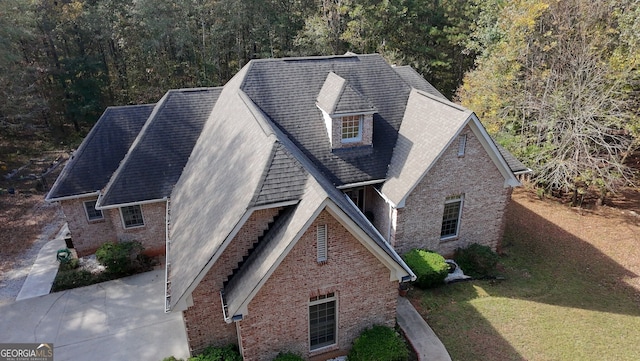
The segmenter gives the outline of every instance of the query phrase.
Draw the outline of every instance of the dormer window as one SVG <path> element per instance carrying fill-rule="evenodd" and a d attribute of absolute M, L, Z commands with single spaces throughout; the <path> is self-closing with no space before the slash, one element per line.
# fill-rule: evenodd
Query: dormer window
<path fill-rule="evenodd" d="M 345 116 L 341 118 L 342 128 L 342 137 L 341 139 L 342 143 L 359 142 L 362 142 L 363 115 L 352 115 L 350 116 Z"/>
<path fill-rule="evenodd" d="M 316 100 L 316 104 L 322 112 L 330 144 L 332 149 L 348 148 L 366 146 L 373 146 L 373 115 L 378 112 L 374 105 L 360 92 L 349 84 L 347 80 L 332 72 L 329 72 Z"/>

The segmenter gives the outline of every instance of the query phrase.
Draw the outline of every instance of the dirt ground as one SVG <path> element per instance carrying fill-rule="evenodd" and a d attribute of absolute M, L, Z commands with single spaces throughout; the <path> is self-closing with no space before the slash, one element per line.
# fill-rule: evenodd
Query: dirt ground
<path fill-rule="evenodd" d="M 59 205 L 44 202 L 45 193 L 53 183 L 61 170 L 68 155 L 65 151 L 55 152 L 46 152 L 36 158 L 31 158 L 27 156 L 15 156 L 0 160 L 0 275 L 10 270 L 16 262 L 33 244 L 46 226 L 62 217 Z"/>

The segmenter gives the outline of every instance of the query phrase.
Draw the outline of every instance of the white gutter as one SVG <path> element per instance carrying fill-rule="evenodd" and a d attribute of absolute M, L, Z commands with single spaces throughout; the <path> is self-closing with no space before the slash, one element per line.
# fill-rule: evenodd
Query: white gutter
<path fill-rule="evenodd" d="M 160 199 L 159 199 L 140 201 L 136 202 L 132 202 L 120 204 L 104 206 L 98 206 L 98 203 L 95 208 L 98 210 L 118 208 L 136 205 L 142 205 L 146 204 L 162 202 L 167 201 L 168 197 L 164 197 Z M 100 199 L 96 202 L 99 203 Z"/>
<path fill-rule="evenodd" d="M 50 203 L 55 202 L 75 199 L 84 198 L 91 196 L 98 196 L 100 195 L 100 191 L 94 191 L 96 192 L 87 193 L 76 195 L 67 196 L 55 198 L 45 198 L 45 201 Z"/>
<path fill-rule="evenodd" d="M 377 180 L 373 180 L 360 182 L 342 185 L 341 186 L 337 186 L 336 188 L 341 190 L 346 189 L 353 188 L 382 183 L 386 181 L 386 179 L 379 179 Z"/>

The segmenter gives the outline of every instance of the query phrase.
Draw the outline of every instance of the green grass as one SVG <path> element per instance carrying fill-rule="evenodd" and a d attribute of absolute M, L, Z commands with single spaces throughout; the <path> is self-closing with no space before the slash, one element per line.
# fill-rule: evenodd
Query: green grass
<path fill-rule="evenodd" d="M 413 289 L 409 296 L 420 306 L 419 310 L 440 338 L 455 361 L 468 360 L 640 360 L 640 297 L 637 291 L 625 284 L 624 278 L 629 276 L 628 271 L 587 243 L 562 231 L 542 232 L 535 227 L 528 228 L 513 224 L 507 228 L 504 241 L 506 256 L 500 257 L 501 272 L 507 279 L 502 281 L 477 281 L 458 283 L 424 291 Z M 552 239 L 546 234 L 555 234 Z"/>

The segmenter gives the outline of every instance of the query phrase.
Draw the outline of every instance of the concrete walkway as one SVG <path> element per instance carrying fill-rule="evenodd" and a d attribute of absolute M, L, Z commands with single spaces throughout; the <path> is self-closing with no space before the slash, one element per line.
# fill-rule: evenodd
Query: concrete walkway
<path fill-rule="evenodd" d="M 46 243 L 39 252 L 36 260 L 31 268 L 27 277 L 16 299 L 18 301 L 43 295 L 49 294 L 59 266 L 57 259 L 57 250 L 67 248 L 64 239 L 69 232 L 68 225 L 65 223 L 54 239 Z"/>
<path fill-rule="evenodd" d="M 30 343 L 34 342 L 54 344 L 54 357 L 55 361 L 72 360 L 159 360 L 172 355 L 182 359 L 189 356 L 187 340 L 181 312 L 164 314 L 164 270 L 157 270 L 133 276 L 94 285 L 22 300 L 0 306 L 0 343 Z"/>
<path fill-rule="evenodd" d="M 416 310 L 407 298 L 399 297 L 397 308 L 397 322 L 416 352 L 420 361 L 451 361 L 451 358 L 443 344 L 422 317 Z"/>

